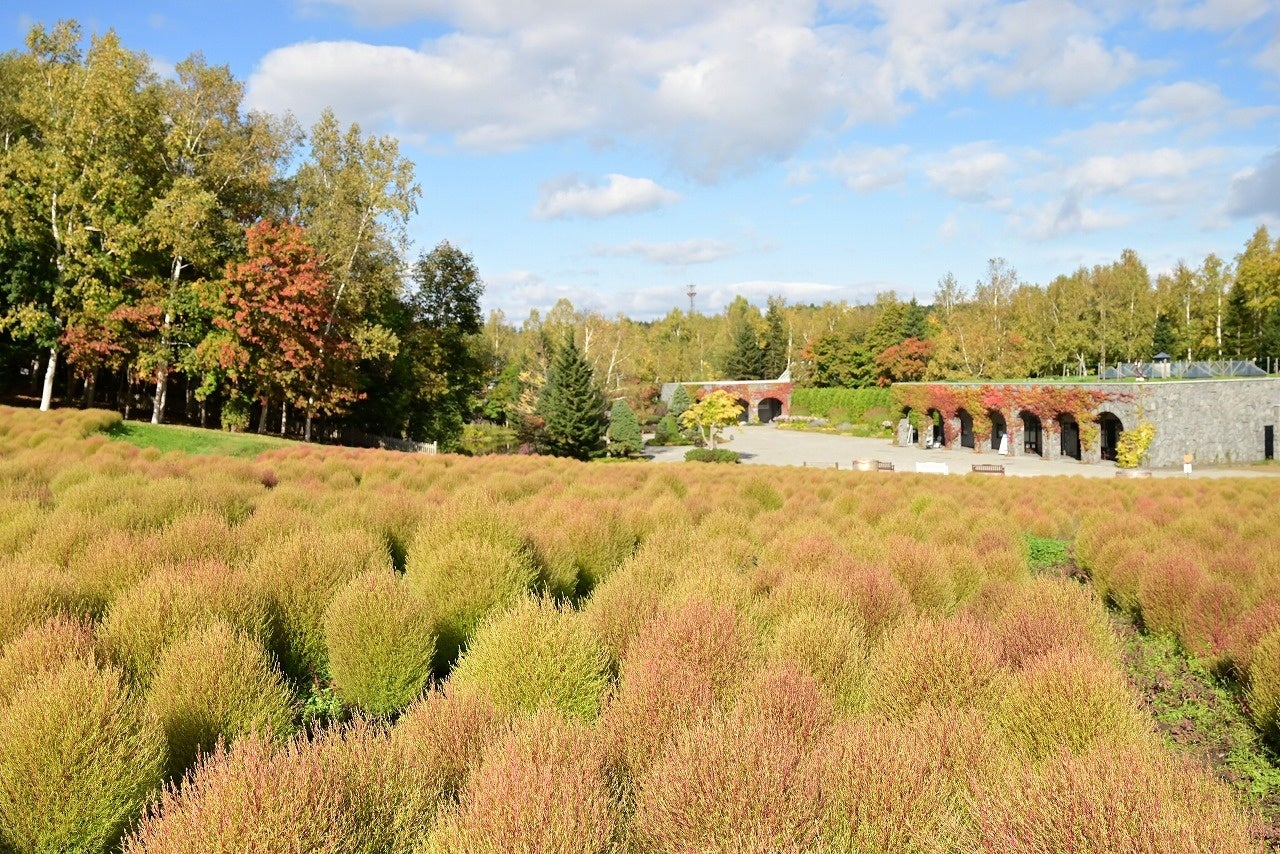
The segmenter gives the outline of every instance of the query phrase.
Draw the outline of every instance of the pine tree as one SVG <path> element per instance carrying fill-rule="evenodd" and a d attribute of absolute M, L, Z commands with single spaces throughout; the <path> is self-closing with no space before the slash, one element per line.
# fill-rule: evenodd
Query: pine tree
<path fill-rule="evenodd" d="M 725 380 L 755 380 L 761 378 L 764 366 L 763 352 L 760 347 L 754 330 L 750 324 L 744 320 L 738 326 L 733 343 L 733 348 L 725 364 Z"/>
<path fill-rule="evenodd" d="M 765 317 L 766 328 L 762 372 L 762 379 L 775 379 L 781 376 L 789 366 L 788 338 L 784 325 L 783 308 L 784 302 L 781 297 L 769 297 L 768 308 Z"/>
<path fill-rule="evenodd" d="M 547 375 L 547 380 L 538 403 L 538 412 L 546 422 L 545 431 L 547 449 L 551 454 L 585 460 L 599 455 L 602 451 L 605 426 L 604 403 L 602 395 L 596 385 L 591 367 L 585 360 L 571 338 L 566 338 L 564 345 L 557 351 Z"/>
<path fill-rule="evenodd" d="M 610 456 L 624 457 L 640 453 L 643 449 L 643 436 L 634 412 L 625 399 L 619 399 L 613 404 L 607 434 L 609 442 L 608 451 Z"/>

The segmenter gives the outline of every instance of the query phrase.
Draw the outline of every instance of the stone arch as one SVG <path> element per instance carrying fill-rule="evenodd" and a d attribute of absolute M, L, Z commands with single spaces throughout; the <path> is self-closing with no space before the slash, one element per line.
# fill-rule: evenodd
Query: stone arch
<path fill-rule="evenodd" d="M 976 444 L 974 430 L 974 421 L 972 415 L 966 410 L 962 408 L 956 411 L 956 417 L 959 424 L 959 437 L 961 447 L 976 449 Z"/>
<path fill-rule="evenodd" d="M 748 401 L 742 398 L 737 398 L 735 402 L 739 409 L 738 422 L 744 424 L 750 422 L 750 415 L 751 409 Z"/>
<path fill-rule="evenodd" d="M 1120 418 L 1112 412 L 1102 411 L 1096 418 L 1099 426 L 1100 459 L 1114 461 L 1116 458 L 1116 450 L 1120 436 L 1124 431 L 1124 425 Z"/>
<path fill-rule="evenodd" d="M 901 410 L 898 425 L 898 444 L 901 446 L 909 446 L 919 444 L 919 435 L 916 427 L 912 422 L 912 408 L 908 406 L 903 406 Z"/>
<path fill-rule="evenodd" d="M 946 447 L 946 439 L 943 415 L 938 409 L 927 409 L 924 427 L 924 439 L 926 447 Z"/>
<path fill-rule="evenodd" d="M 1002 438 L 1008 434 L 1008 426 L 1005 418 L 1003 414 L 997 410 L 991 409 L 987 409 L 987 415 L 991 424 L 990 448 L 999 451 Z"/>
<path fill-rule="evenodd" d="M 783 414 L 783 406 L 782 401 L 774 397 L 766 397 L 758 402 L 756 409 L 758 420 L 762 423 L 768 423 Z"/>
<path fill-rule="evenodd" d="M 1060 439 L 1061 455 L 1078 460 L 1082 460 L 1082 453 L 1080 433 L 1080 426 L 1073 415 L 1066 413 L 1062 413 L 1057 418 Z"/>
<path fill-rule="evenodd" d="M 1023 437 L 1022 448 L 1025 453 L 1044 457 L 1043 438 L 1043 428 L 1039 417 L 1032 413 L 1024 411 L 1020 413 Z"/>

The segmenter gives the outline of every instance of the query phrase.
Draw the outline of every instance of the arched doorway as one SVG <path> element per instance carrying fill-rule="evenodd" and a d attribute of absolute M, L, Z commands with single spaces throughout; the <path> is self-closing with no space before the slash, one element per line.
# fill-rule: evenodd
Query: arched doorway
<path fill-rule="evenodd" d="M 1097 419 L 1100 431 L 1100 459 L 1114 461 L 1116 458 L 1116 450 L 1120 436 L 1124 431 L 1123 424 L 1117 416 L 1109 412 L 1101 412 Z"/>
<path fill-rule="evenodd" d="M 975 447 L 974 425 L 972 416 L 965 409 L 959 409 L 956 414 L 960 427 L 960 443 L 962 447 L 974 449 Z"/>
<path fill-rule="evenodd" d="M 1062 456 L 1078 460 L 1082 459 L 1079 425 L 1075 418 L 1068 414 L 1060 414 L 1058 419 L 1061 441 Z"/>
<path fill-rule="evenodd" d="M 769 397 L 761 400 L 757 406 L 757 412 L 758 420 L 762 423 L 768 423 L 782 414 L 782 402 L 776 398 Z"/>
<path fill-rule="evenodd" d="M 1033 414 L 1024 411 L 1020 416 L 1023 426 L 1023 449 L 1024 453 L 1043 456 L 1042 444 L 1043 438 L 1042 426 L 1039 418 Z"/>
<path fill-rule="evenodd" d="M 992 426 L 991 433 L 990 446 L 992 450 L 1000 451 L 1001 443 L 1007 435 L 1008 430 L 1006 421 L 1003 415 L 999 412 L 995 410 L 988 410 L 987 414 Z"/>
<path fill-rule="evenodd" d="M 945 447 L 945 433 L 942 414 L 937 410 L 931 409 L 926 412 L 926 425 L 925 448 L 940 448 Z"/>
<path fill-rule="evenodd" d="M 899 420 L 898 437 L 898 441 L 899 445 L 908 446 L 919 444 L 919 436 L 918 431 L 914 423 L 912 423 L 912 411 L 911 407 L 903 407 Z"/>
<path fill-rule="evenodd" d="M 745 399 L 737 398 L 736 403 L 739 409 L 738 421 L 743 424 L 748 423 L 750 419 L 750 405 Z"/>

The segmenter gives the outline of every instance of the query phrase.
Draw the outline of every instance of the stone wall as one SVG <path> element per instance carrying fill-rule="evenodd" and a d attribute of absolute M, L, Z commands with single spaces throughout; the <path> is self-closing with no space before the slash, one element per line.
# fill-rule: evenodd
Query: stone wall
<path fill-rule="evenodd" d="M 683 383 L 693 397 L 698 398 L 713 391 L 723 390 L 748 404 L 747 421 L 759 422 L 759 405 L 763 400 L 771 398 L 778 400 L 781 404 L 781 411 L 778 415 L 789 416 L 793 386 L 791 382 L 783 380 L 759 380 L 755 381 L 727 381 L 699 383 L 695 382 Z M 669 405 L 677 383 L 664 383 L 660 390 L 659 399 Z"/>
<path fill-rule="evenodd" d="M 1053 384 L 1054 388 L 1071 387 L 1107 392 L 1124 391 L 1132 400 L 1107 402 L 1098 411 L 1113 413 L 1127 430 L 1139 421 L 1139 413 L 1157 429 L 1145 464 L 1155 468 L 1179 467 L 1187 453 L 1199 464 L 1223 464 L 1264 460 L 1265 427 L 1280 427 L 1280 378 L 1257 378 L 1176 380 L 1124 384 L 1106 383 Z M 1057 424 L 1042 426 L 1042 456 L 1047 459 L 1063 458 L 1062 434 Z M 1019 412 L 1002 412 L 1008 426 L 1010 456 L 1024 454 L 1023 422 Z M 1081 463 L 1099 462 L 1101 450 L 1096 446 L 1082 449 Z M 898 423 L 899 444 L 910 437 L 910 427 L 904 420 Z M 989 442 L 977 441 L 972 453 L 993 454 Z M 961 431 L 958 417 L 951 420 L 947 434 L 959 436 Z M 1033 386 L 1040 383 L 982 383 L 978 385 Z M 922 430 L 918 442 L 923 442 L 929 430 Z M 959 448 L 959 438 L 951 446 Z"/>

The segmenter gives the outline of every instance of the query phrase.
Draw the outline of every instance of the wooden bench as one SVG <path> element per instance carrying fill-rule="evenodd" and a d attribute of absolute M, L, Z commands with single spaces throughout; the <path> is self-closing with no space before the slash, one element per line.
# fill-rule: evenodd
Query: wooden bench
<path fill-rule="evenodd" d="M 895 471 L 894 463 L 890 461 L 877 461 L 877 471 L 887 471 L 891 472 Z"/>
<path fill-rule="evenodd" d="M 998 464 L 984 463 L 982 464 L 972 464 L 972 470 L 974 473 L 1003 475 L 1005 474 L 1005 468 L 1003 464 Z"/>

